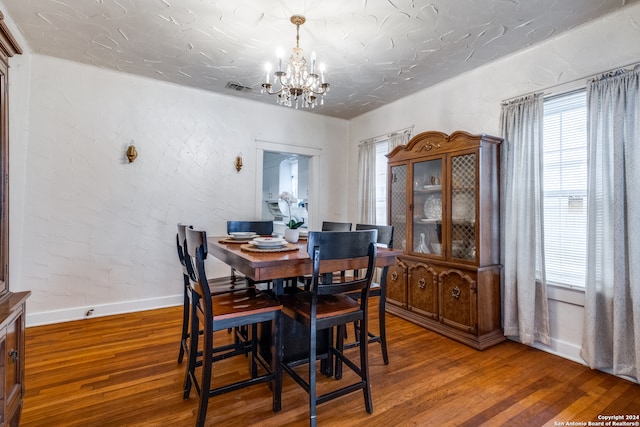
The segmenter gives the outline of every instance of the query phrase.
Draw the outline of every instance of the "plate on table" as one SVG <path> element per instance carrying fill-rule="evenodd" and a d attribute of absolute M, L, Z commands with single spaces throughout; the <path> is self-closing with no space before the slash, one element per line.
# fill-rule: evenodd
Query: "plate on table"
<path fill-rule="evenodd" d="M 250 231 L 246 232 L 230 232 L 229 234 L 233 240 L 250 240 L 257 236 L 257 234 L 253 231 Z"/>
<path fill-rule="evenodd" d="M 275 248 L 284 246 L 287 243 L 285 239 L 276 237 L 257 237 L 249 242 L 249 244 L 253 245 L 259 248 Z"/>

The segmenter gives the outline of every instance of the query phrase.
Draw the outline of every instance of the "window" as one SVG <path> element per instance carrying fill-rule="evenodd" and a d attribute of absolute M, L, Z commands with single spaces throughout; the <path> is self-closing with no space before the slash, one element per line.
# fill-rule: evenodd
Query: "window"
<path fill-rule="evenodd" d="M 585 281 L 586 255 L 587 183 L 587 110 L 585 89 L 548 98 L 544 102 L 544 119 L 543 142 L 544 240 L 546 275 L 547 283 L 584 287 Z"/>
<path fill-rule="evenodd" d="M 376 225 L 387 225 L 387 165 L 388 141 L 386 140 L 376 143 L 376 162 L 375 169 L 376 207 Z"/>

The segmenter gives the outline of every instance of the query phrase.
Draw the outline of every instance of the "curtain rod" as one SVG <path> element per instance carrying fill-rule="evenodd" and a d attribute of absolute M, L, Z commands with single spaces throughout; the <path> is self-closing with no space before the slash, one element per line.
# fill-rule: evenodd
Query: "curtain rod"
<path fill-rule="evenodd" d="M 580 81 L 588 81 L 588 80 L 603 74 L 616 70 L 629 68 L 633 69 L 635 66 L 640 65 L 640 62 L 636 61 L 627 64 L 603 71 L 589 75 L 585 77 L 580 77 L 566 82 L 560 83 L 537 90 L 533 91 L 527 93 L 503 100 L 502 103 L 508 103 L 513 100 L 521 98 L 538 93 L 543 93 L 544 97 L 553 94 L 553 90 L 561 87 L 570 85 Z"/>
<path fill-rule="evenodd" d="M 412 132 L 415 126 L 416 125 L 411 125 L 410 127 L 404 128 L 387 133 L 383 134 L 363 140 L 360 141 L 359 145 L 361 145 L 369 143 L 376 142 L 381 139 L 385 139 L 397 134 L 409 132 L 410 133 Z"/>

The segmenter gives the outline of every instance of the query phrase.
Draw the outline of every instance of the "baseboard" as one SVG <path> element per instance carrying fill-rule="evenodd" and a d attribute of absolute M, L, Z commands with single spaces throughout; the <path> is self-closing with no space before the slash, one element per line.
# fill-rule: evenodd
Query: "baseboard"
<path fill-rule="evenodd" d="M 551 345 L 548 346 L 539 342 L 535 342 L 532 346 L 537 349 L 556 355 L 583 365 L 587 365 L 580 356 L 581 346 L 577 344 L 552 338 L 551 341 Z"/>
<path fill-rule="evenodd" d="M 183 294 L 143 300 L 128 301 L 98 305 L 84 306 L 46 312 L 30 313 L 28 307 L 25 321 L 26 327 L 38 326 L 42 325 L 59 323 L 96 317 L 142 311 L 160 308 L 176 306 L 183 304 Z"/>

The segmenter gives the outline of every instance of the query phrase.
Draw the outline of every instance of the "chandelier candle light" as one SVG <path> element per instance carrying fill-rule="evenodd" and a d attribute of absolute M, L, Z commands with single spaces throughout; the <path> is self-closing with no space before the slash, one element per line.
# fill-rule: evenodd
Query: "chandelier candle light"
<path fill-rule="evenodd" d="M 311 52 L 311 66 L 310 73 L 307 69 L 307 61 L 302 55 L 302 50 L 299 46 L 299 28 L 307 20 L 301 15 L 294 15 L 289 19 L 296 27 L 296 45 L 289 59 L 286 72 L 282 68 L 282 60 L 283 52 L 279 49 L 278 56 L 278 69 L 274 74 L 274 82 L 280 85 L 279 90 L 273 90 L 270 81 L 271 64 L 266 64 L 266 81 L 262 85 L 262 93 L 277 95 L 277 101 L 279 105 L 291 106 L 295 104 L 296 109 L 300 102 L 303 108 L 314 108 L 317 104 L 318 95 L 320 98 L 320 105 L 323 105 L 324 96 L 329 90 L 329 84 L 324 81 L 324 65 L 319 65 L 320 77 L 316 72 L 316 52 Z"/>

